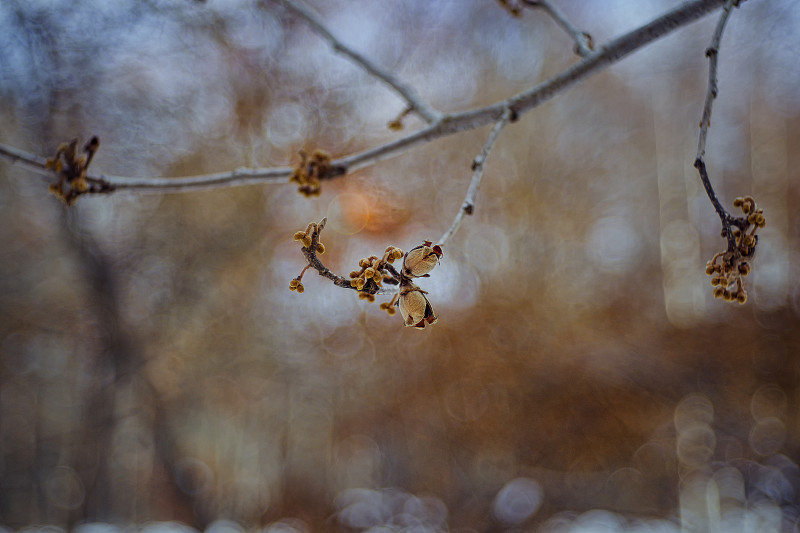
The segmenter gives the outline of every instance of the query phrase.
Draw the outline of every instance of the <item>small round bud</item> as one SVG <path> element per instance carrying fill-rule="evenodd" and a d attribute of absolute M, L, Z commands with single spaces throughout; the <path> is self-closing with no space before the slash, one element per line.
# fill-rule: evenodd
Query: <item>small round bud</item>
<path fill-rule="evenodd" d="M 370 265 L 370 261 L 367 259 L 362 258 L 358 263 L 359 267 L 364 268 L 369 267 Z"/>
<path fill-rule="evenodd" d="M 304 287 L 301 282 L 300 284 L 299 282 L 296 289 L 298 293 L 303 293 L 304 291 Z"/>
<path fill-rule="evenodd" d="M 319 254 L 323 254 L 325 251 L 325 247 L 322 243 L 318 242 L 317 247 L 317 253 Z"/>
<path fill-rule="evenodd" d="M 720 282 L 721 278 L 717 276 L 711 278 L 711 284 L 712 286 L 716 286 L 720 285 Z"/>
<path fill-rule="evenodd" d="M 356 282 L 356 287 L 359 291 L 363 289 L 366 283 L 364 278 L 358 278 L 354 281 Z"/>
<path fill-rule="evenodd" d="M 711 275 L 715 272 L 715 268 L 714 265 L 709 262 L 706 267 L 706 271 L 705 271 L 707 275 Z"/>
<path fill-rule="evenodd" d="M 349 273 L 349 277 L 352 278 L 356 278 L 359 276 L 359 272 L 357 271 L 352 271 Z"/>
<path fill-rule="evenodd" d="M 364 276 L 367 278 L 371 278 L 373 277 L 375 273 L 375 269 L 371 267 L 368 267 L 364 272 Z"/>
<path fill-rule="evenodd" d="M 312 240 L 311 236 L 306 234 L 302 239 L 303 245 L 307 248 L 311 246 Z"/>
<path fill-rule="evenodd" d="M 722 294 L 722 296 L 723 300 L 727 301 L 731 301 L 734 298 L 731 292 L 727 290 L 724 290 Z"/>
<path fill-rule="evenodd" d="M 724 289 L 721 287 L 718 286 L 714 288 L 713 292 L 713 296 L 716 298 L 721 298 L 723 295 Z"/>
<path fill-rule="evenodd" d="M 356 278 L 350 280 L 350 286 L 353 287 L 357 287 L 357 285 L 358 279 Z"/>
<path fill-rule="evenodd" d="M 733 202 L 733 206 L 735 207 L 739 207 L 743 204 L 744 198 L 742 197 L 736 197 Z"/>
<path fill-rule="evenodd" d="M 71 185 L 72 189 L 78 192 L 83 193 L 88 190 L 88 184 L 84 178 L 80 178 L 70 183 Z"/>
<path fill-rule="evenodd" d="M 746 262 L 742 262 L 739 266 L 739 271 L 742 276 L 746 276 L 750 273 L 751 269 L 750 265 Z"/>
<path fill-rule="evenodd" d="M 746 303 L 747 299 L 747 295 L 745 291 L 743 290 L 737 294 L 736 299 L 739 304 L 743 304 Z"/>
<path fill-rule="evenodd" d="M 306 235 L 306 233 L 302 231 L 299 231 L 295 233 L 293 237 L 293 240 L 298 241 L 303 241 Z"/>

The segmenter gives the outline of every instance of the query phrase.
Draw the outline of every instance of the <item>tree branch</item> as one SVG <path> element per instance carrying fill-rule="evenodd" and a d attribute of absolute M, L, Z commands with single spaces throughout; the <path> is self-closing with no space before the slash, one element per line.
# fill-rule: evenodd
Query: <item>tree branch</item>
<path fill-rule="evenodd" d="M 575 53 L 582 57 L 586 57 L 593 53 L 593 43 L 591 35 L 582 31 L 570 23 L 568 19 L 548 0 L 523 0 L 524 4 L 531 7 L 538 7 L 544 9 L 554 20 L 573 40 L 575 44 Z"/>
<path fill-rule="evenodd" d="M 334 50 L 347 56 L 366 70 L 370 74 L 384 82 L 397 92 L 407 103 L 410 109 L 416 112 L 428 123 L 433 123 L 441 119 L 441 113 L 435 110 L 419 97 L 414 89 L 398 79 L 392 74 L 370 60 L 366 57 L 345 45 L 334 36 L 314 12 L 298 0 L 282 0 L 282 4 L 306 21 L 318 35 L 328 41 Z"/>
<path fill-rule="evenodd" d="M 474 209 L 475 201 L 484 172 L 485 162 L 503 128 L 509 123 L 512 118 L 512 113 L 510 109 L 506 109 L 502 117 L 495 125 L 488 137 L 486 142 L 481 151 L 474 159 L 472 165 L 473 175 L 468 188 L 465 199 L 454 220 L 450 227 L 439 240 L 439 243 L 442 247 L 448 241 L 459 228 L 463 220 L 465 215 L 473 215 Z"/>
<path fill-rule="evenodd" d="M 739 0 L 727 0 L 724 6 L 709 46 L 706 51 L 706 55 L 709 59 L 709 67 L 708 86 L 700 124 L 700 131 L 696 159 L 694 165 L 698 170 L 701 181 L 710 200 L 722 223 L 723 233 L 727 240 L 729 251 L 735 252 L 737 248 L 736 241 L 731 228 L 731 222 L 733 218 L 722 205 L 715 192 L 709 178 L 704 160 L 707 134 L 710 123 L 713 102 L 718 95 L 717 71 L 719 48 L 723 32 L 733 6 L 738 6 Z"/>
<path fill-rule="evenodd" d="M 524 92 L 495 104 L 446 116 L 413 133 L 380 146 L 333 161 L 332 165 L 341 167 L 347 173 L 398 155 L 418 145 L 443 137 L 498 122 L 507 108 L 516 116 L 520 116 L 550 99 L 573 85 L 621 59 L 636 50 L 707 14 L 723 4 L 725 0 L 692 0 L 643 26 L 609 42 L 594 53 L 550 79 Z M 87 175 L 87 181 L 104 185 L 102 192 L 127 190 L 133 192 L 179 192 L 256 184 L 285 183 L 293 170 L 287 167 L 255 169 L 243 168 L 228 172 L 176 178 L 158 177 L 132 178 L 91 173 Z M 41 174 L 52 176 L 52 171 L 45 169 L 43 158 L 0 144 L 0 155 Z"/>

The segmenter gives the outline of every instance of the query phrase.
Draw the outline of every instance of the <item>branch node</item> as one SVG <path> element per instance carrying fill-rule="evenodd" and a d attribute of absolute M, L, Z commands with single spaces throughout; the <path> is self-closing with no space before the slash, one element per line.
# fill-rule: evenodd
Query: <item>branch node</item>
<path fill-rule="evenodd" d="M 53 157 L 46 160 L 45 168 L 55 171 L 59 181 L 49 186 L 49 190 L 58 197 L 68 206 L 74 204 L 78 197 L 86 193 L 107 192 L 112 190 L 108 184 L 102 180 L 91 183 L 87 180 L 87 170 L 93 158 L 99 147 L 100 142 L 98 136 L 93 136 L 84 144 L 82 154 L 77 153 L 78 138 L 68 143 L 61 143 Z"/>

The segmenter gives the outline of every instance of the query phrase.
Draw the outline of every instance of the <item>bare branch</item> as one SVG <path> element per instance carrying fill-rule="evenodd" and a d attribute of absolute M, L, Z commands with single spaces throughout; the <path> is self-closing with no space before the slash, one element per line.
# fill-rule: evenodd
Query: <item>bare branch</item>
<path fill-rule="evenodd" d="M 548 0 L 524 0 L 523 4 L 533 7 L 539 7 L 545 10 L 564 31 L 572 38 L 575 43 L 574 51 L 582 57 L 586 57 L 594 52 L 593 45 L 593 41 L 591 35 L 582 31 L 570 23 L 568 19 Z"/>
<path fill-rule="evenodd" d="M 406 136 L 374 148 L 330 162 L 332 166 L 341 167 L 342 175 L 403 153 L 414 147 L 439 138 L 498 122 L 509 107 L 515 116 L 520 116 L 593 74 L 614 63 L 636 50 L 709 13 L 723 4 L 725 0 L 692 0 L 645 25 L 609 42 L 594 53 L 550 79 L 522 93 L 492 105 L 445 116 L 421 129 Z M 257 169 L 241 168 L 230 172 L 184 177 L 152 177 L 138 178 L 87 173 L 87 180 L 103 184 L 105 192 L 125 190 L 133 192 L 177 192 L 257 184 L 286 182 L 293 170 L 287 167 Z M 0 156 L 21 164 L 41 174 L 52 175 L 45 167 L 43 158 L 0 144 Z"/>
<path fill-rule="evenodd" d="M 315 32 L 329 42 L 334 50 L 347 56 L 360 65 L 369 73 L 384 82 L 396 91 L 408 104 L 411 109 L 416 112 L 429 123 L 433 123 L 441 118 L 441 113 L 435 110 L 419 97 L 415 90 L 398 79 L 394 75 L 373 62 L 366 57 L 345 45 L 334 36 L 314 12 L 298 0 L 282 0 L 283 5 L 308 22 Z"/>
<path fill-rule="evenodd" d="M 738 4 L 739 0 L 727 0 L 724 6 L 709 46 L 706 51 L 706 55 L 709 59 L 709 68 L 708 87 L 701 119 L 697 154 L 694 165 L 700 175 L 701 181 L 714 208 L 721 220 L 723 228 L 723 233 L 727 240 L 729 251 L 735 252 L 737 248 L 735 238 L 731 229 L 731 222 L 733 218 L 722 205 L 715 192 L 709 178 L 704 160 L 707 133 L 709 128 L 713 102 L 718 93 L 717 78 L 717 71 L 719 48 L 724 29 L 732 8 Z"/>
<path fill-rule="evenodd" d="M 700 125 L 700 133 L 696 159 L 701 159 L 705 156 L 705 151 L 707 132 L 710 125 L 710 121 L 713 103 L 718 94 L 717 75 L 718 56 L 720 44 L 723 32 L 733 6 L 738 5 L 738 0 L 727 0 L 724 6 L 710 44 L 706 51 L 706 55 L 709 59 L 709 66 L 708 87 Z"/>
<path fill-rule="evenodd" d="M 4 144 L 0 144 L 0 156 L 8 160 L 13 164 L 21 166 L 41 175 L 45 175 L 49 177 L 53 175 L 53 171 L 46 168 L 46 159 L 42 157 L 26 152 Z"/>
<path fill-rule="evenodd" d="M 509 122 L 513 116 L 510 109 L 506 109 L 502 117 L 495 125 L 488 137 L 486 142 L 481 151 L 474 159 L 472 165 L 473 175 L 471 180 L 463 203 L 450 227 L 439 240 L 439 244 L 443 246 L 453 235 L 459 228 L 463 220 L 465 215 L 472 215 L 474 211 L 475 200 L 477 195 L 484 172 L 485 162 L 502 130 Z"/>

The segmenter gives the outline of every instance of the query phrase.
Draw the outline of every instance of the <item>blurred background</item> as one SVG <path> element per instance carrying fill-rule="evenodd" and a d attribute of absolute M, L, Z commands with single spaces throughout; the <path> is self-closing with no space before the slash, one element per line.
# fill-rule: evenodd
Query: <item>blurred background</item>
<path fill-rule="evenodd" d="M 47 191 L 48 180 L 2 159 L 0 179 L 0 525 L 9 530 L 46 526 L 95 532 L 135 527 L 152 531 L 476 531 L 800 531 L 800 240 L 800 211 L 800 6 L 791 0 L 749 0 L 733 13 L 721 44 L 719 84 L 706 157 L 712 181 L 727 209 L 736 196 L 752 194 L 766 215 L 744 307 L 713 299 L 704 263 L 724 247 L 718 220 L 692 167 L 709 68 L 705 55 L 718 13 L 687 26 L 574 87 L 506 128 L 492 152 L 474 213 L 447 244 L 441 264 L 421 285 L 441 318 L 424 332 L 409 328 L 368 302 L 309 271 L 303 295 L 287 290 L 305 262 L 292 234 L 327 215 L 325 263 L 345 277 L 362 257 L 437 239 L 449 227 L 466 194 L 471 165 L 491 126 L 438 140 L 324 185 L 320 197 L 305 198 L 291 185 L 265 185 L 178 194 L 119 194 L 81 198 L 69 209 Z M 102 143 L 91 170 L 122 176 L 176 176 L 295 164 L 298 150 L 323 148 L 337 158 L 379 145 L 422 127 L 419 118 L 406 117 L 401 133 L 386 128 L 406 106 L 395 93 L 341 56 L 277 1 L 213 0 L 6 0 L 0 4 L 0 142 L 43 156 L 52 155 L 61 141 L 98 135 Z M 307 0 L 338 38 L 396 74 L 441 112 L 460 111 L 503 100 L 576 63 L 571 39 L 543 12 L 526 9 L 518 19 L 491 0 Z M 608 1 L 554 0 L 572 22 L 602 44 L 679 5 L 678 0 Z"/>

